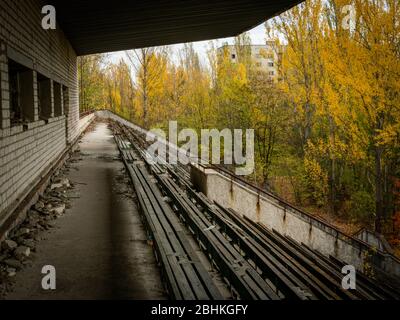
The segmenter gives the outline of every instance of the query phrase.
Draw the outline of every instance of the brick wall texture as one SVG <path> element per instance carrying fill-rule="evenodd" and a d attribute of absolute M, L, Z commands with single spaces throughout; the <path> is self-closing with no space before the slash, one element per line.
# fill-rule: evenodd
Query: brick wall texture
<path fill-rule="evenodd" d="M 43 16 L 41 10 L 44 3 L 39 0 L 0 0 L 0 148 L 0 223 L 11 207 L 31 190 L 50 164 L 58 159 L 69 143 L 75 140 L 83 127 L 79 120 L 79 108 L 76 54 L 59 26 L 54 30 L 44 30 L 41 25 Z M 21 125 L 11 126 L 10 119 L 10 100 L 8 74 L 8 62 L 10 58 L 21 64 L 26 63 L 33 72 L 34 102 L 34 120 L 25 127 Z M 59 83 L 68 88 L 64 98 L 65 102 L 63 114 L 57 117 L 52 117 L 48 121 L 39 120 L 38 109 L 37 82 L 37 71 L 54 81 Z"/>

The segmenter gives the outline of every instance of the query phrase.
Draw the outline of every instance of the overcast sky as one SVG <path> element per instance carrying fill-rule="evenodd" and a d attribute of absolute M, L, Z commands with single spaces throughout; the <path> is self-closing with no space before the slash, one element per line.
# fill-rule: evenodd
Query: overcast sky
<path fill-rule="evenodd" d="M 252 42 L 252 44 L 264 44 L 266 39 L 264 23 L 249 31 Z M 202 62 L 205 63 L 207 58 L 206 59 L 206 54 L 209 42 L 209 41 L 204 41 L 194 42 L 194 47 L 199 55 Z M 115 63 L 119 61 L 121 58 L 126 59 L 124 51 L 117 52 L 111 53 L 109 57 L 111 61 Z M 220 46 L 227 41 L 230 45 L 234 43 L 234 38 L 222 38 L 216 40 L 218 44 L 217 46 Z M 171 49 L 175 56 L 177 56 L 177 53 L 183 45 L 181 44 L 174 45 L 170 45 Z"/>

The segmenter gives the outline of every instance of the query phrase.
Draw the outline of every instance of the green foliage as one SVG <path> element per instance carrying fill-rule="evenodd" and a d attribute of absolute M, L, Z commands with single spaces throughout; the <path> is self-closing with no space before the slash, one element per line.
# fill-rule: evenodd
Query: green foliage
<path fill-rule="evenodd" d="M 328 190 L 328 178 L 327 174 L 323 169 L 319 163 L 314 159 L 309 159 L 305 158 L 304 160 L 305 176 L 303 177 L 303 181 L 305 188 L 306 197 L 318 206 L 322 207 L 327 204 Z"/>
<path fill-rule="evenodd" d="M 360 191 L 356 191 L 352 193 L 350 199 L 345 204 L 352 210 L 349 210 L 349 216 L 353 219 L 357 221 L 361 221 L 366 223 L 370 221 L 374 217 L 375 205 L 374 199 L 371 194 L 365 191 L 361 190 Z"/>

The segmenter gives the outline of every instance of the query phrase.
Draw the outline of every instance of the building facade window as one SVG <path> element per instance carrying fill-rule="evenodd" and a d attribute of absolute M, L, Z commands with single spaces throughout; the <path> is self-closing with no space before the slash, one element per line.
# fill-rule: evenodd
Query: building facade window
<path fill-rule="evenodd" d="M 63 109 L 62 102 L 62 94 L 61 90 L 62 90 L 60 83 L 56 82 L 53 82 L 53 87 L 54 105 L 54 116 L 57 117 L 61 116 L 63 113 L 62 107 Z"/>
<path fill-rule="evenodd" d="M 9 91 L 10 99 L 10 122 L 11 126 L 22 125 L 31 122 L 35 120 L 34 95 L 34 74 L 32 70 L 8 58 Z"/>
<path fill-rule="evenodd" d="M 62 85 L 62 93 L 63 107 L 63 111 L 66 116 L 68 116 L 69 110 L 69 88 L 64 85 Z"/>
<path fill-rule="evenodd" d="M 39 73 L 37 73 L 37 78 L 38 98 L 38 102 L 39 118 L 42 120 L 47 120 L 52 117 L 53 117 L 52 98 L 52 84 L 50 79 L 43 75 Z"/>

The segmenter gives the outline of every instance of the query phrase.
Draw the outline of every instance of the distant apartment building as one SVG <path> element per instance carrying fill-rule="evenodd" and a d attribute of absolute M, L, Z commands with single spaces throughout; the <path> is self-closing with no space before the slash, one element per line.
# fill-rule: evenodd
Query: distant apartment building
<path fill-rule="evenodd" d="M 276 83 L 282 81 L 282 77 L 280 67 L 281 67 L 282 55 L 284 51 L 285 47 L 284 45 L 278 45 L 273 41 L 267 41 L 266 44 L 258 45 L 249 45 L 251 54 L 251 59 L 253 65 L 257 71 L 265 72 L 268 76 L 270 81 Z M 230 45 L 226 44 L 218 49 L 219 54 L 223 54 L 226 49 L 232 62 L 235 63 L 239 61 L 239 53 L 237 52 L 239 48 L 235 45 Z"/>

